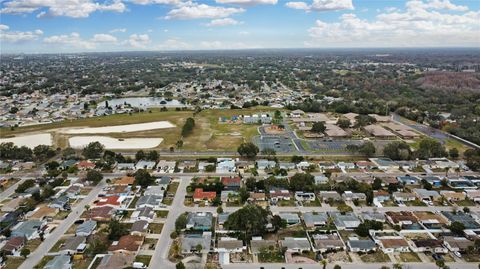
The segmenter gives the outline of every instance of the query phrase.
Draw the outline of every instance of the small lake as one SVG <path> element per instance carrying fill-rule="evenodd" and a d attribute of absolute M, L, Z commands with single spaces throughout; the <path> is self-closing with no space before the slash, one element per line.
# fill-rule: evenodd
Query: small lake
<path fill-rule="evenodd" d="M 129 104 L 133 107 L 141 108 L 164 107 L 182 107 L 187 106 L 174 99 L 168 102 L 165 98 L 159 97 L 129 97 L 127 98 L 117 98 L 108 100 L 108 106 L 113 107 L 119 105 Z M 98 104 L 100 106 L 105 107 L 105 101 Z"/>

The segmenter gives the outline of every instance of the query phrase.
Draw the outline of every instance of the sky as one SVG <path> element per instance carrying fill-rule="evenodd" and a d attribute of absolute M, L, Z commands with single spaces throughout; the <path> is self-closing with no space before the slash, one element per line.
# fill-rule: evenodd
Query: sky
<path fill-rule="evenodd" d="M 60 53 L 83 52 L 196 50 L 275 48 L 364 48 L 387 47 L 403 48 L 416 47 L 480 47 L 480 0 L 266 0 L 0 0 L 0 53 Z"/>

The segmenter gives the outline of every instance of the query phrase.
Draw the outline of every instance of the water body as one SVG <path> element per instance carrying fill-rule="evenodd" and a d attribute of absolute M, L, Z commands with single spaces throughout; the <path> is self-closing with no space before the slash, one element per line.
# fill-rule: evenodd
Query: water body
<path fill-rule="evenodd" d="M 108 106 L 113 107 L 119 105 L 129 104 L 133 107 L 141 108 L 164 107 L 182 107 L 187 106 L 179 101 L 174 99 L 169 101 L 162 97 L 130 97 L 126 98 L 119 98 L 108 100 Z M 101 103 L 100 102 L 99 106 L 105 107 L 105 101 Z"/>

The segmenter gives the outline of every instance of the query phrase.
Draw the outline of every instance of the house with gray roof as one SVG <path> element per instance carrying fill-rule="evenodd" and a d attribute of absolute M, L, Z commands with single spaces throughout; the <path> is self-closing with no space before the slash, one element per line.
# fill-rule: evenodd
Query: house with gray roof
<path fill-rule="evenodd" d="M 363 211 L 365 212 L 361 212 L 360 216 L 364 221 L 368 220 L 373 221 L 383 222 L 382 223 L 386 221 L 385 215 L 383 213 L 374 211 Z"/>
<path fill-rule="evenodd" d="M 135 168 L 135 164 L 133 163 L 118 163 L 116 167 L 117 170 L 134 170 Z"/>
<path fill-rule="evenodd" d="M 294 225 L 300 223 L 300 219 L 297 213 L 289 213 L 283 212 L 285 213 L 279 213 L 278 216 L 282 219 L 286 221 L 287 225 Z"/>
<path fill-rule="evenodd" d="M 334 233 L 316 234 L 312 235 L 312 239 L 314 243 L 315 247 L 314 246 L 315 251 L 325 252 L 331 250 L 339 250 L 345 248 L 343 241 L 337 232 L 332 232 Z"/>
<path fill-rule="evenodd" d="M 76 236 L 88 236 L 92 234 L 95 230 L 97 226 L 97 222 L 93 220 L 86 220 L 76 228 L 76 233 L 75 231 Z"/>
<path fill-rule="evenodd" d="M 441 196 L 438 192 L 434 190 L 430 190 L 414 188 L 412 191 L 416 196 L 419 200 L 426 201 L 435 201 L 441 198 Z"/>
<path fill-rule="evenodd" d="M 51 260 L 44 266 L 44 269 L 71 269 L 72 267 L 70 261 L 70 256 L 66 255 L 60 255 L 56 256 Z"/>
<path fill-rule="evenodd" d="M 67 207 L 69 200 L 68 196 L 62 195 L 50 203 L 49 206 L 51 208 L 55 208 L 61 210 L 65 210 L 66 206 Z"/>
<path fill-rule="evenodd" d="M 250 248 L 252 253 L 254 254 L 258 254 L 262 248 L 267 248 L 267 249 L 271 247 L 276 247 L 277 243 L 275 240 L 268 240 L 264 239 L 261 237 L 252 237 L 252 239 L 250 242 Z"/>
<path fill-rule="evenodd" d="M 280 240 L 280 246 L 286 248 L 288 252 L 294 252 L 298 253 L 303 251 L 307 251 L 311 250 L 311 246 L 309 241 L 308 238 L 304 237 L 300 238 L 294 237 L 286 237 L 284 240 Z"/>
<path fill-rule="evenodd" d="M 339 212 L 329 212 L 330 217 L 332 217 L 334 221 L 335 226 L 340 230 L 353 229 L 357 227 L 361 224 L 360 220 L 354 213 L 350 212 L 343 214 Z"/>
<path fill-rule="evenodd" d="M 201 247 L 201 253 L 206 253 L 210 252 L 211 247 L 212 233 L 210 232 L 204 232 L 201 234 L 184 234 L 181 238 L 181 245 L 182 253 L 186 254 L 191 253 L 197 252 L 197 246 L 200 245 Z"/>
<path fill-rule="evenodd" d="M 211 229 L 212 225 L 213 217 L 212 213 L 208 212 L 189 212 L 187 218 L 187 222 L 186 229 L 190 229 L 203 231 L 207 231 Z"/>
<path fill-rule="evenodd" d="M 343 200 L 346 201 L 353 201 L 357 200 L 358 201 L 362 201 L 366 200 L 366 195 L 363 193 L 356 193 L 349 191 L 345 191 L 342 195 Z"/>
<path fill-rule="evenodd" d="M 144 192 L 144 196 L 152 195 L 161 196 L 163 197 L 166 189 L 166 187 L 160 186 L 148 186 L 146 190 Z M 168 187 L 168 184 L 167 185 Z"/>
<path fill-rule="evenodd" d="M 350 251 L 353 252 L 366 252 L 373 251 L 376 249 L 376 245 L 375 242 L 370 239 L 363 240 L 363 239 L 350 238 L 347 242 L 347 245 Z"/>
<path fill-rule="evenodd" d="M 130 219 L 134 221 L 143 220 L 150 222 L 152 222 L 153 221 L 155 217 L 155 213 L 151 207 L 143 207 L 138 209 L 133 212 Z"/>
<path fill-rule="evenodd" d="M 37 220 L 28 220 L 23 222 L 22 222 L 13 227 L 11 235 L 12 237 L 19 236 L 25 237 L 29 240 L 33 240 L 32 239 L 38 238 L 41 230 L 45 224 L 45 222 Z"/>
<path fill-rule="evenodd" d="M 305 212 L 307 213 L 303 213 L 303 219 L 307 228 L 311 228 L 322 227 L 326 226 L 328 221 L 328 215 L 324 212 Z"/>
<path fill-rule="evenodd" d="M 161 206 L 162 205 L 163 197 L 164 196 L 152 195 L 144 195 L 139 198 L 135 206 L 136 206 L 137 209 L 145 208 L 146 207 L 153 208 L 157 208 Z"/>
<path fill-rule="evenodd" d="M 334 191 L 320 191 L 319 194 L 319 196 L 322 202 L 328 202 L 329 200 L 336 201 L 342 201 L 342 197 L 338 192 Z"/>
<path fill-rule="evenodd" d="M 275 161 L 271 161 L 266 159 L 260 159 L 256 161 L 256 163 L 257 169 L 262 170 L 273 168 L 276 166 L 276 162 Z"/>
<path fill-rule="evenodd" d="M 70 237 L 60 249 L 59 253 L 67 255 L 71 255 L 84 252 L 86 248 L 86 237 L 84 236 L 77 236 L 73 237 Z"/>
<path fill-rule="evenodd" d="M 145 169 L 150 170 L 154 168 L 156 164 L 157 163 L 153 161 L 139 160 L 135 165 L 135 169 L 137 170 L 141 169 Z"/>
<path fill-rule="evenodd" d="M 145 220 L 138 220 L 133 223 L 131 229 L 130 228 L 130 233 L 131 235 L 135 235 L 144 236 L 146 233 L 148 228 L 149 222 Z"/>
<path fill-rule="evenodd" d="M 448 220 L 448 225 L 452 225 L 450 224 L 454 222 L 459 222 L 463 224 L 467 230 L 480 230 L 480 226 L 479 223 L 474 220 L 474 218 L 470 217 L 472 216 L 461 211 L 458 211 L 454 213 L 449 211 L 442 211 L 441 214 L 445 216 Z"/>

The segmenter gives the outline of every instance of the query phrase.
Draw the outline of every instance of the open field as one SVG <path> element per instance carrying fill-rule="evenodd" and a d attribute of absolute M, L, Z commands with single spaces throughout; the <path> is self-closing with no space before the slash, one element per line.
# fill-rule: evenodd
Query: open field
<path fill-rule="evenodd" d="M 104 145 L 106 149 L 143 149 L 154 148 L 158 146 L 162 142 L 163 138 L 128 138 L 122 139 L 114 138 L 106 136 L 75 136 L 69 138 L 69 145 L 73 148 L 81 149 L 88 145 L 91 142 L 97 141 Z"/>
<path fill-rule="evenodd" d="M 20 136 L 33 134 L 37 135 L 51 132 L 53 139 L 53 145 L 59 147 L 64 147 L 68 146 L 68 141 L 71 136 L 65 132 L 66 128 L 75 128 L 70 132 L 79 133 L 92 132 L 92 130 L 100 130 L 100 132 L 111 131 L 112 126 L 117 126 L 133 124 L 150 123 L 145 125 L 150 127 L 141 131 L 133 128 L 133 132 L 122 132 L 109 134 L 109 137 L 118 139 L 143 138 L 163 138 L 163 142 L 159 145 L 153 148 L 166 150 L 175 145 L 180 138 L 181 129 L 185 121 L 189 117 L 193 117 L 193 111 L 160 111 L 160 109 L 151 109 L 147 112 L 143 112 L 131 114 L 118 114 L 107 116 L 59 122 L 48 124 L 20 127 L 12 129 L 3 128 L 0 133 L 0 137 L 5 138 L 11 138 L 15 136 Z M 195 127 L 192 133 L 187 137 L 183 139 L 184 143 L 182 149 L 187 150 L 201 151 L 212 150 L 221 150 L 230 151 L 235 150 L 243 141 L 251 141 L 252 137 L 258 134 L 258 125 L 232 124 L 225 124 L 217 122 L 219 117 L 225 117 L 242 114 L 250 114 L 272 110 L 272 108 L 266 107 L 257 107 L 252 109 L 232 110 L 206 110 L 202 111 L 195 116 Z M 159 122 L 161 121 L 170 122 L 174 127 L 168 128 L 165 124 L 163 129 L 151 129 L 154 122 Z M 90 129 L 98 127 L 102 129 Z M 77 129 L 81 127 L 87 129 Z M 121 127 L 123 131 L 125 127 Z"/>
<path fill-rule="evenodd" d="M 51 134 L 47 133 L 43 133 L 39 134 L 35 134 L 5 138 L 0 139 L 0 143 L 5 143 L 12 142 L 19 147 L 24 146 L 31 148 L 33 148 L 37 146 L 42 144 L 45 145 L 52 145 L 52 139 Z M 3 129 L 1 132 L 3 137 L 4 130 Z"/>
<path fill-rule="evenodd" d="M 119 125 L 99 127 L 75 128 L 70 128 L 66 130 L 62 130 L 61 132 L 67 134 L 97 134 L 112 133 L 125 132 L 129 133 L 132 132 L 152 130 L 159 129 L 174 128 L 174 125 L 167 121 L 156 121 L 158 122 L 141 123 L 137 124 Z"/>

